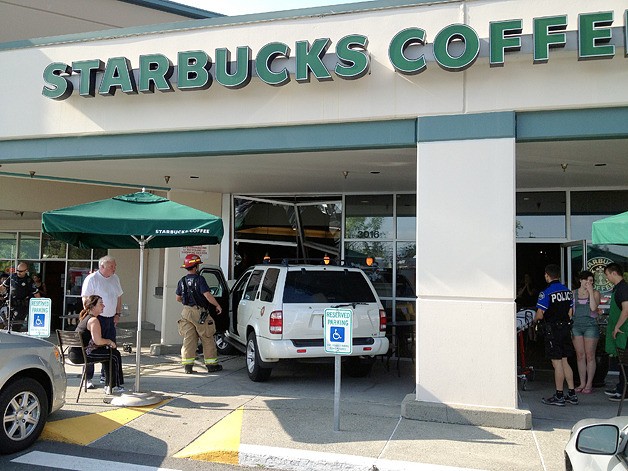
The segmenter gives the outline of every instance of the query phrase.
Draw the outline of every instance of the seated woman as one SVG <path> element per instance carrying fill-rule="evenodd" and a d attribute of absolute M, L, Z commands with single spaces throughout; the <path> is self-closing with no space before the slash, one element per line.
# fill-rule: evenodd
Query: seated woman
<path fill-rule="evenodd" d="M 117 349 L 116 343 L 111 340 L 101 337 L 101 327 L 98 317 L 103 311 L 104 305 L 102 298 L 97 295 L 90 295 L 87 299 L 84 305 L 84 309 L 79 313 L 79 323 L 77 326 L 76 331 L 81 333 L 86 349 L 86 353 L 88 360 L 98 362 L 99 360 L 108 361 L 109 357 L 109 348 L 112 349 L 111 379 L 109 375 L 110 368 L 105 368 L 105 394 L 119 393 L 124 391 L 123 384 L 122 362 L 120 353 Z M 83 360 L 82 354 L 79 348 L 75 347 L 69 351 L 69 357 L 72 362 L 81 363 Z"/>

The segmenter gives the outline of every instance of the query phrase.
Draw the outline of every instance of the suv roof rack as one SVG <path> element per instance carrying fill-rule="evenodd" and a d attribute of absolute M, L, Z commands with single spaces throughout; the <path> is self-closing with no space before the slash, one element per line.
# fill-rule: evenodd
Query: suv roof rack
<path fill-rule="evenodd" d="M 341 266 L 345 266 L 344 260 L 334 259 L 328 257 L 324 258 L 291 258 L 273 259 L 265 257 L 263 264 L 275 264 L 284 266 L 299 265 L 320 265 Z"/>

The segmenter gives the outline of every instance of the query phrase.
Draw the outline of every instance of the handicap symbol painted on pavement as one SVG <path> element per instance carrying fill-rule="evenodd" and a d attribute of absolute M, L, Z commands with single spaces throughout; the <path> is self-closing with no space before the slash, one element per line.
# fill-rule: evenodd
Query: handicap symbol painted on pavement
<path fill-rule="evenodd" d="M 335 342 L 344 342 L 345 340 L 345 328 L 343 327 L 331 327 L 330 334 L 330 339 Z"/>
<path fill-rule="evenodd" d="M 43 314 L 35 314 L 34 317 L 34 325 L 39 327 L 43 327 L 45 324 L 45 315 Z"/>

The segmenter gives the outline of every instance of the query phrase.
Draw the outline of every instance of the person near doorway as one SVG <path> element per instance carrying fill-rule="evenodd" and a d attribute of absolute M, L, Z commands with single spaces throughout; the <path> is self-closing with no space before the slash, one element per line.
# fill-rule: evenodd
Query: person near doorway
<path fill-rule="evenodd" d="M 526 273 L 524 276 L 523 284 L 518 288 L 517 293 L 516 303 L 518 309 L 533 308 L 536 304 L 538 297 L 538 292 L 533 283 L 530 275 Z"/>
<path fill-rule="evenodd" d="M 560 266 L 551 263 L 545 267 L 544 277 L 549 286 L 539 294 L 535 321 L 544 321 L 544 336 L 546 356 L 550 359 L 553 367 L 556 391 L 552 397 L 542 399 L 543 404 L 558 406 L 565 406 L 565 403 L 578 404 L 578 398 L 575 391 L 573 373 L 567 359 L 574 352 L 571 334 L 571 319 L 573 311 L 573 292 L 559 281 L 560 273 Z M 568 389 L 567 394 L 564 393 L 564 385 L 566 381 Z"/>
<path fill-rule="evenodd" d="M 593 380 L 596 368 L 596 349 L 600 335 L 599 328 L 597 322 L 598 308 L 601 297 L 600 292 L 593 288 L 594 276 L 592 272 L 585 270 L 578 274 L 579 285 L 578 289 L 574 290 L 574 305 L 572 330 L 573 342 L 576 352 L 579 381 L 579 386 L 575 388 L 576 393 L 589 394 L 593 392 Z"/>
<path fill-rule="evenodd" d="M 211 293 L 204 277 L 199 274 L 199 268 L 202 262 L 200 257 L 195 254 L 188 254 L 185 258 L 182 267 L 187 270 L 187 274 L 179 280 L 176 290 L 176 300 L 184 305 L 178 324 L 178 330 L 183 339 L 183 343 L 181 351 L 181 362 L 187 375 L 194 373 L 193 369 L 199 337 L 202 343 L 205 366 L 209 373 L 217 372 L 223 370 L 222 365 L 218 364 L 218 355 L 214 335 L 216 331 L 214 321 L 208 312 L 211 307 L 215 307 L 218 316 L 223 312 L 221 306 Z"/>
<path fill-rule="evenodd" d="M 41 276 L 39 273 L 35 273 L 32 275 L 32 279 L 35 286 L 36 286 L 41 297 L 47 297 L 47 290 L 45 284 L 42 280 Z"/>
<path fill-rule="evenodd" d="M 9 308 L 11 312 L 11 319 L 10 324 L 11 330 L 19 332 L 24 329 L 29 309 L 29 302 L 32 297 L 41 297 L 28 272 L 28 266 L 25 262 L 21 262 L 17 265 L 15 273 L 12 273 L 3 283 L 4 288 L 8 291 L 9 297 Z"/>
<path fill-rule="evenodd" d="M 119 278 L 116 274 L 116 262 L 114 258 L 108 255 L 99 259 L 98 266 L 98 270 L 88 275 L 83 282 L 81 293 L 82 301 L 84 307 L 90 295 L 97 295 L 102 297 L 105 306 L 103 311 L 97 318 L 100 323 L 102 337 L 117 343 L 116 334 L 116 327 L 119 321 L 121 313 L 122 303 L 121 297 L 123 293 Z M 94 388 L 92 381 L 94 370 L 93 365 L 89 365 L 86 369 L 87 389 Z M 105 384 L 105 367 L 101 367 L 100 384 Z"/>
<path fill-rule="evenodd" d="M 628 324 L 625 323 L 628 319 L 628 283 L 625 281 L 622 267 L 616 263 L 610 263 L 605 267 L 604 272 L 607 278 L 614 286 L 611 296 L 606 338 L 605 349 L 608 354 L 612 356 L 617 356 L 617 348 L 625 349 L 628 338 Z M 625 377 L 619 367 L 619 380 L 616 387 L 605 391 L 611 401 L 621 401 L 622 396 L 625 385 Z"/>

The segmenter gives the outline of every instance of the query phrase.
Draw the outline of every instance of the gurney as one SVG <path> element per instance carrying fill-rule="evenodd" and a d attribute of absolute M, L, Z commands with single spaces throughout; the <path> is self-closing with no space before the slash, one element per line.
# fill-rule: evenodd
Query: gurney
<path fill-rule="evenodd" d="M 525 332 L 533 325 L 534 321 L 535 311 L 532 309 L 523 309 L 516 312 L 517 337 L 519 360 L 519 364 L 517 368 L 517 376 L 522 390 L 526 390 L 527 382 L 534 380 L 534 367 L 526 365 L 524 340 Z"/>

